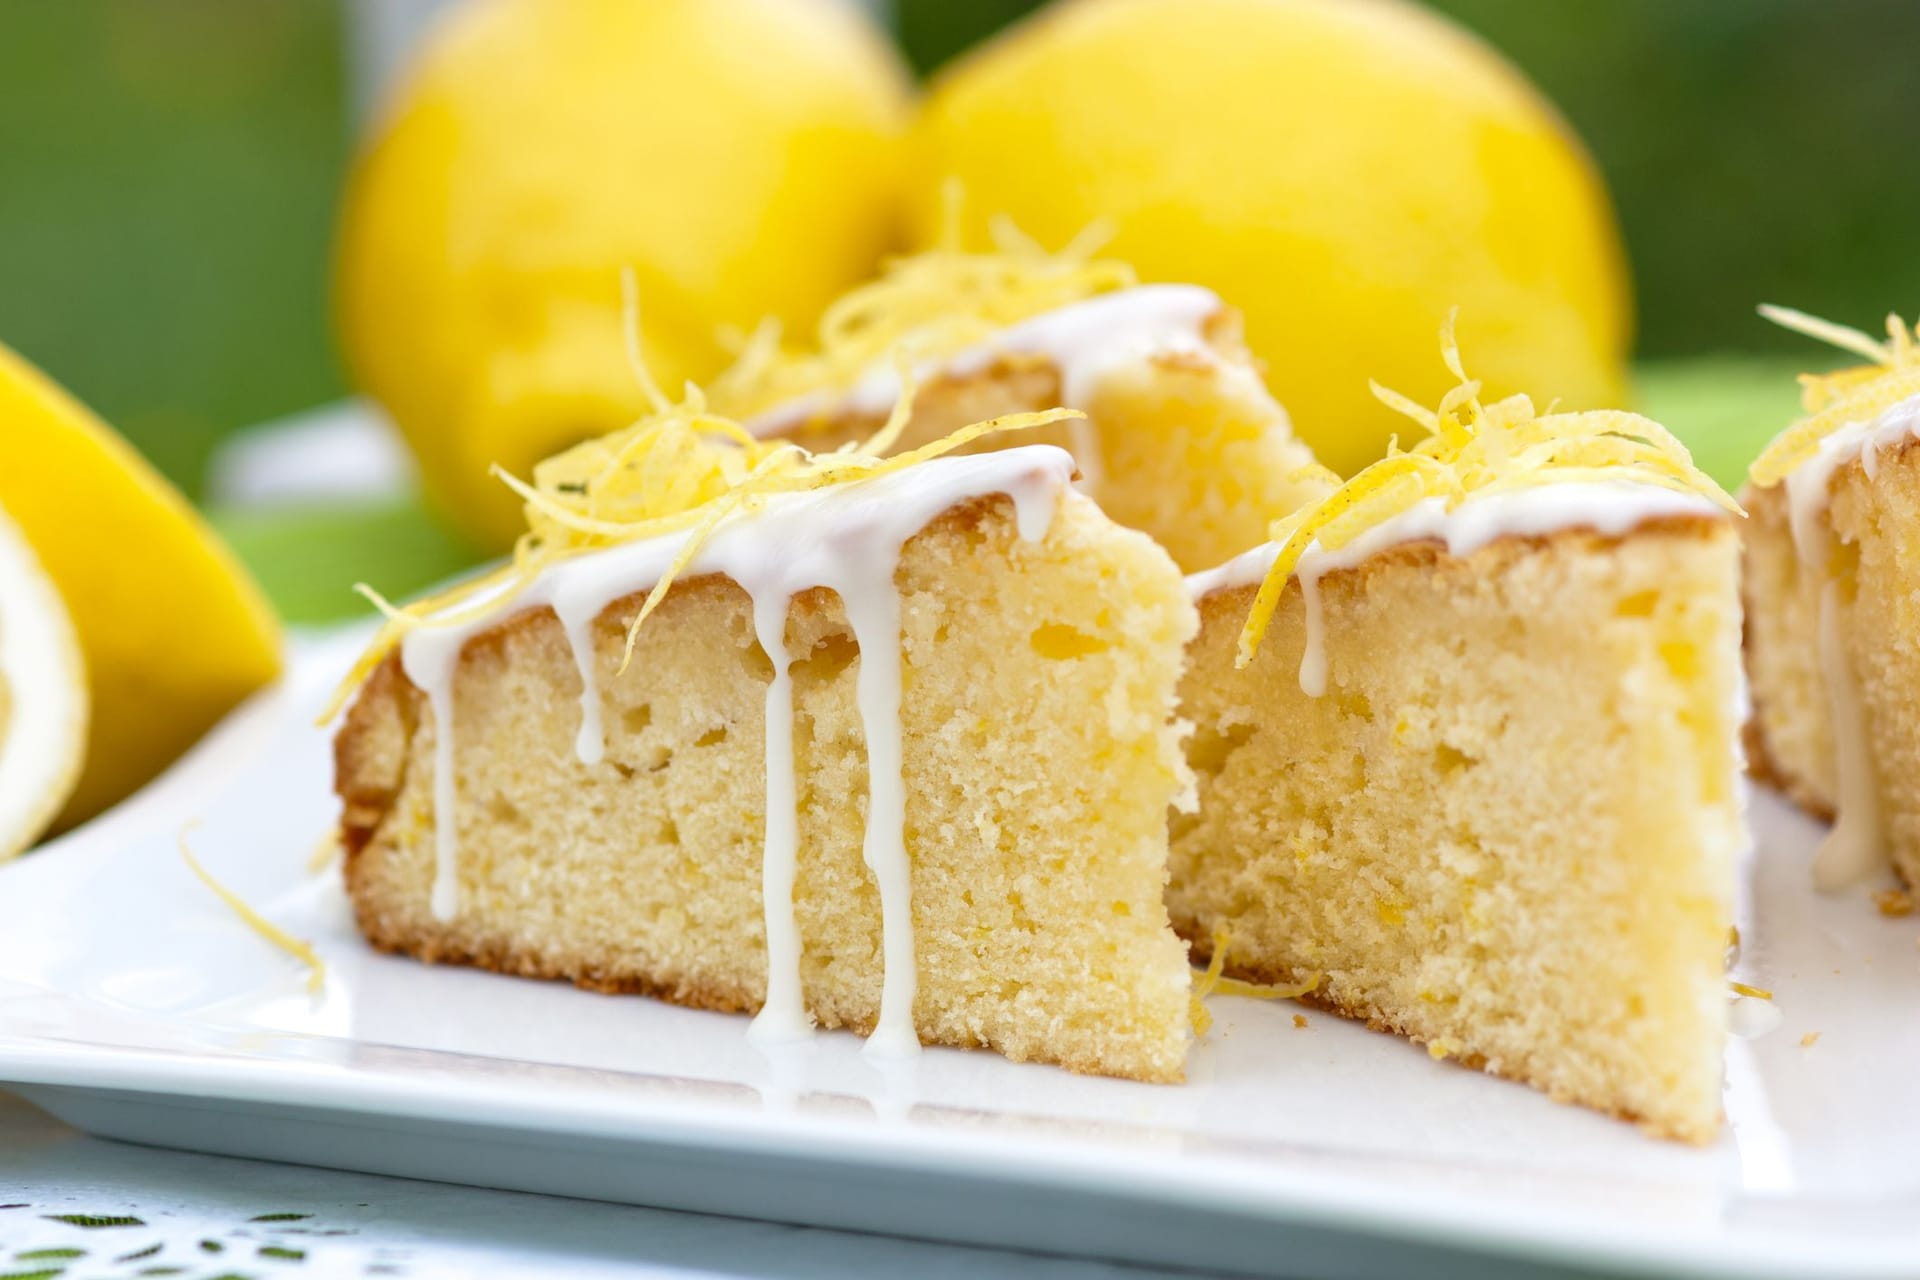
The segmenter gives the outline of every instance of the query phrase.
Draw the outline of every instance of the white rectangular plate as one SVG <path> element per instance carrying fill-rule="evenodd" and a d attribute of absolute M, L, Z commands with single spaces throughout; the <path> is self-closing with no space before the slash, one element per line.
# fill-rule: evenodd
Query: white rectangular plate
<path fill-rule="evenodd" d="M 315 876 L 309 860 L 333 819 L 328 738 L 311 720 L 365 632 L 305 644 L 289 678 L 236 714 L 165 779 L 108 817 L 0 871 L 0 1080 L 83 1130 L 134 1141 L 451 1181 L 937 1238 L 1226 1269 L 1487 1275 L 1496 1265 L 1542 1263 L 1704 1275 L 1910 1275 L 1920 1271 L 1920 921 L 1882 918 L 1864 891 L 1825 899 L 1810 892 L 1806 865 L 1818 830 L 1768 796 L 1755 797 L 1758 848 L 1745 873 L 1740 978 L 1775 991 L 1783 1025 L 1730 1048 L 1726 1137 L 1713 1149 L 1683 1149 L 1312 1010 L 1298 1029 L 1293 1005 L 1217 999 L 1215 1028 L 1193 1051 L 1188 1085 L 1160 1087 L 1085 1078 L 983 1054 L 933 1049 L 909 1067 L 882 1072 L 842 1033 L 772 1058 L 748 1045 L 745 1019 L 376 955 L 355 934 L 334 869 Z M 188 873 L 175 841 L 190 822 L 194 849 L 215 874 L 326 957 L 326 994 L 310 999 L 295 963 L 265 945 Z"/>

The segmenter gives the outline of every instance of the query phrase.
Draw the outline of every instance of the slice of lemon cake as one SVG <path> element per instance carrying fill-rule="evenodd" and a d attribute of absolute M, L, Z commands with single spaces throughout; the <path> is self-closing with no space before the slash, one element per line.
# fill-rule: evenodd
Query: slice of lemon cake
<path fill-rule="evenodd" d="M 1173 820 L 1171 916 L 1201 958 L 1224 945 L 1228 975 L 1310 987 L 1310 999 L 1456 1059 L 1681 1139 L 1705 1140 L 1717 1131 L 1727 996 L 1723 971 L 1736 853 L 1741 843 L 1738 544 L 1723 497 L 1660 426 L 1627 413 L 1536 414 L 1524 396 L 1482 405 L 1447 336 L 1448 364 L 1463 383 L 1431 414 L 1382 391 L 1432 435 L 1363 471 L 1324 502 L 1276 525 L 1274 541 L 1190 582 L 1203 619 L 1181 690 L 1200 805 Z"/>
<path fill-rule="evenodd" d="M 1755 706 L 1748 743 L 1754 771 L 1817 816 L 1837 820 L 1813 861 L 1814 882 L 1823 889 L 1838 889 L 1892 869 L 1908 885 L 1920 884 L 1920 618 L 1914 610 L 1920 573 L 1920 348 L 1903 322 L 1889 316 L 1889 342 L 1784 309 L 1766 308 L 1770 318 L 1868 357 L 1868 364 L 1828 375 L 1802 377 L 1806 416 L 1787 430 L 1756 460 L 1745 499 L 1752 511 L 1746 555 L 1747 659 Z"/>
<path fill-rule="evenodd" d="M 948 247 L 892 262 L 884 276 L 842 298 L 824 317 L 813 352 L 778 354 L 767 334 L 716 387 L 716 403 L 764 436 L 789 436 L 821 449 L 864 438 L 884 421 L 900 393 L 899 361 L 909 361 L 920 386 L 912 421 L 897 446 L 912 449 L 981 418 L 1065 406 L 1086 414 L 980 443 L 985 448 L 1046 441 L 1068 449 L 1078 462 L 1082 487 L 1114 520 L 1149 533 L 1186 569 L 1206 568 L 1263 540 L 1269 522 L 1326 493 L 1325 482 L 1243 345 L 1239 315 L 1208 289 L 1186 284 L 1138 285 L 1129 267 L 1072 250 L 1050 256 L 1009 232 L 1002 252 L 970 255 Z"/>
<path fill-rule="evenodd" d="M 761 443 L 693 400 L 542 464 L 525 494 L 532 528 L 511 568 L 456 597 L 398 613 L 355 677 L 364 681 L 335 743 L 348 887 L 362 932 L 379 948 L 718 1010 L 757 1011 L 756 1034 L 780 1038 L 817 1026 L 853 1028 L 891 1052 L 929 1044 L 991 1047 L 1013 1058 L 1150 1081 L 1180 1080 L 1189 1035 L 1187 957 L 1166 916 L 1166 809 L 1187 786 L 1172 709 L 1194 613 L 1176 566 L 1144 535 L 1115 525 L 1071 486 L 1072 459 L 1046 445 L 963 457 L 927 457 L 1010 421 L 984 424 L 922 452 L 879 462 L 886 436 L 861 453 L 810 455 L 791 443 Z"/>

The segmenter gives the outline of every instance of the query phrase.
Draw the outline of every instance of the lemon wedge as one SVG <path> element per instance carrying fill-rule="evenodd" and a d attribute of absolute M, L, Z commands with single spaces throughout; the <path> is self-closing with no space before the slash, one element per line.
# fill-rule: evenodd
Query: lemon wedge
<path fill-rule="evenodd" d="M 78 781 L 85 749 L 89 708 L 84 662 L 77 633 L 61 596 L 17 526 L 0 513 L 0 862 L 12 857 L 34 842 L 54 820 Z"/>
<path fill-rule="evenodd" d="M 56 829 L 78 824 L 129 794 L 177 757 L 243 697 L 279 673 L 280 641 L 277 618 L 245 570 L 186 500 L 123 439 L 25 360 L 0 344 L 0 503 L 63 600 L 83 657 L 91 714 L 82 774 L 53 823 Z"/>

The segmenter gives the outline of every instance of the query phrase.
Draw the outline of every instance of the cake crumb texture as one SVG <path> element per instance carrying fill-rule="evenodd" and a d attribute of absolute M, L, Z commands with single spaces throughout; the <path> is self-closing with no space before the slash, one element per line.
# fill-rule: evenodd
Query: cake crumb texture
<path fill-rule="evenodd" d="M 1173 817 L 1173 923 L 1204 960 L 1221 925 L 1231 929 L 1230 975 L 1266 983 L 1326 974 L 1309 1001 L 1427 1045 L 1430 1053 L 1534 1085 L 1553 1096 L 1627 1118 L 1660 1135 L 1704 1143 L 1718 1132 L 1727 999 L 1723 971 L 1738 843 L 1738 545 L 1727 520 L 1691 516 L 1652 522 L 1617 540 L 1575 528 L 1541 538 L 1501 538 L 1459 559 L 1431 541 L 1399 545 L 1321 579 L 1328 690 L 1316 699 L 1299 688 L 1305 620 L 1298 580 L 1289 583 L 1256 658 L 1237 671 L 1234 652 L 1255 588 L 1229 588 L 1206 596 L 1183 692 L 1199 811 Z"/>

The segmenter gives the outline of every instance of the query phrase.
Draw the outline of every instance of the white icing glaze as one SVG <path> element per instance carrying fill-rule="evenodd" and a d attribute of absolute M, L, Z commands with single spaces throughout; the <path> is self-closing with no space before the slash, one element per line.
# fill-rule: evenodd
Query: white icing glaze
<path fill-rule="evenodd" d="M 1785 481 L 1791 531 L 1798 556 L 1809 575 L 1820 584 L 1817 643 L 1834 739 L 1836 821 L 1816 852 L 1812 869 L 1816 887 L 1823 891 L 1842 889 L 1885 867 L 1887 859 L 1882 808 L 1858 676 L 1848 649 L 1841 592 L 1830 576 L 1833 535 L 1826 519 L 1832 480 L 1841 468 L 1857 458 L 1868 480 L 1875 479 L 1881 450 L 1920 435 L 1920 395 L 1894 404 L 1871 421 L 1845 424 L 1821 440 L 1814 454 L 1788 474 Z"/>
<path fill-rule="evenodd" d="M 1352 568 L 1389 547 L 1415 541 L 1436 541 L 1455 557 L 1467 556 L 1499 538 L 1538 536 L 1573 528 L 1588 528 L 1603 536 L 1618 537 L 1648 521 L 1664 517 L 1720 514 L 1720 508 L 1703 496 L 1625 480 L 1617 482 L 1570 482 L 1470 495 L 1450 512 L 1441 498 L 1428 498 L 1365 532 L 1337 550 L 1323 550 L 1317 540 L 1308 544 L 1295 568 L 1305 608 L 1306 637 L 1300 668 L 1301 689 L 1315 698 L 1325 693 L 1327 670 L 1319 582 L 1329 573 Z M 1187 586 L 1195 601 L 1218 590 L 1258 584 L 1265 579 L 1280 551 L 1271 541 L 1213 569 L 1188 576 Z"/>
<path fill-rule="evenodd" d="M 1834 750 L 1836 819 L 1816 851 L 1811 869 L 1816 888 L 1824 892 L 1840 890 L 1872 874 L 1887 862 L 1883 818 L 1859 679 L 1847 650 L 1840 584 L 1830 579 L 1821 584 L 1818 607 L 1817 644 L 1828 699 Z"/>
<path fill-rule="evenodd" d="M 791 656 L 784 641 L 791 596 L 767 590 L 752 596 L 756 636 L 774 671 L 765 697 L 765 828 L 763 854 L 763 910 L 767 952 L 766 992 L 763 1007 L 750 1024 L 749 1036 L 760 1043 L 777 1043 L 803 1038 L 810 1030 L 800 979 L 801 944 L 792 903 L 798 853 L 796 764 L 794 755 Z"/>
<path fill-rule="evenodd" d="M 1204 331 L 1208 320 L 1225 308 L 1220 298 L 1207 288 L 1182 284 L 1152 284 L 1097 295 L 1009 326 L 975 347 L 919 366 L 914 375 L 920 382 L 939 375 L 962 378 L 982 373 L 997 359 L 1007 356 L 1028 356 L 1048 359 L 1060 372 L 1060 407 L 1085 408 L 1101 376 L 1116 366 L 1157 354 L 1182 353 L 1214 359 Z M 889 364 L 868 369 L 849 389 L 816 391 L 758 416 L 746 425 L 758 436 L 788 432 L 820 414 L 844 412 L 877 417 L 890 411 L 902 391 L 898 372 Z M 1097 434 L 1091 423 L 1073 420 L 1068 427 L 1084 485 L 1098 487 L 1105 466 Z M 1276 402 L 1275 415 L 1285 416 Z"/>
<path fill-rule="evenodd" d="M 575 753 L 580 763 L 591 765 L 601 763 L 605 745 L 595 648 L 592 631 L 599 611 L 590 592 L 556 592 L 553 607 L 566 635 L 582 685 L 580 698 L 581 721 L 576 738 Z"/>
<path fill-rule="evenodd" d="M 866 739 L 869 785 L 862 858 L 875 878 L 881 900 L 884 979 L 880 1015 L 866 1048 L 871 1052 L 893 1058 L 910 1055 L 920 1048 L 912 1014 L 917 985 L 911 913 L 911 868 L 903 838 L 905 811 L 901 720 L 900 599 L 896 590 L 855 591 L 843 600 L 861 657 L 857 678 L 857 703 Z M 890 587 L 896 548 L 880 551 Z"/>
<path fill-rule="evenodd" d="M 1920 436 L 1920 395 L 1895 404 L 1870 421 L 1843 425 L 1821 440 L 1815 453 L 1787 475 L 1784 482 L 1789 504 L 1790 522 L 1796 546 L 1804 562 L 1823 565 L 1828 548 L 1824 516 L 1828 505 L 1832 478 L 1843 466 L 1858 458 L 1870 480 L 1877 472 L 1878 455 L 1887 447 Z"/>
<path fill-rule="evenodd" d="M 756 635 L 776 670 L 767 695 L 767 814 L 762 870 L 769 968 L 766 1006 L 754 1022 L 755 1036 L 771 1040 L 805 1033 L 809 1025 L 801 993 L 800 949 L 792 902 L 797 853 L 790 661 L 783 636 L 789 602 L 799 591 L 824 587 L 839 594 L 860 651 L 857 698 L 867 742 L 870 789 L 863 855 L 881 893 L 884 972 L 880 1017 L 867 1048 L 890 1058 L 918 1051 L 913 1009 L 916 986 L 900 726 L 900 604 L 894 576 L 903 544 L 943 512 L 966 500 L 1004 493 L 1013 500 L 1020 537 L 1031 542 L 1044 536 L 1075 467 L 1067 452 L 1047 446 L 1028 446 L 978 455 L 938 459 L 864 481 L 807 492 L 776 495 L 718 525 L 681 572 L 681 579 L 720 573 L 738 583 L 753 601 Z M 451 623 L 427 621 L 404 636 L 400 648 L 401 668 L 428 699 L 434 720 L 435 873 L 431 904 L 436 919 L 449 922 L 459 911 L 454 679 L 461 653 L 472 637 L 523 611 L 551 607 L 561 622 L 582 680 L 582 718 L 575 751 L 582 765 L 595 765 L 604 750 L 592 638 L 594 620 L 613 602 L 650 589 L 669 568 L 691 535 L 679 533 L 615 546 L 555 563 L 497 608 Z"/>

